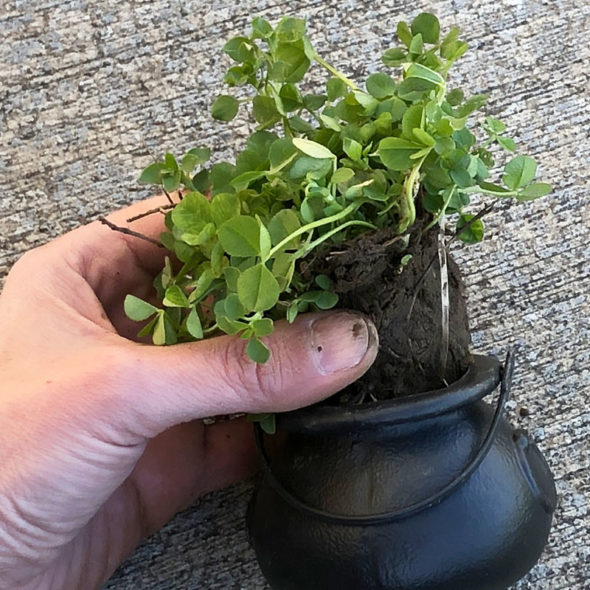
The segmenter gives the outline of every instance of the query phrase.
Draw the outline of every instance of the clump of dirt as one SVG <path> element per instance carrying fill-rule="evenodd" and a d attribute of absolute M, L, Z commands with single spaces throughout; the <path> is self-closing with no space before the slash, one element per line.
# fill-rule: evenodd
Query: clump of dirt
<path fill-rule="evenodd" d="M 339 307 L 357 310 L 371 317 L 377 328 L 380 340 L 380 349 L 374 364 L 364 376 L 340 394 L 340 401 L 345 402 L 400 397 L 444 387 L 461 377 L 467 369 L 470 359 L 470 337 L 463 282 L 456 264 L 447 253 L 447 269 L 449 289 L 449 332 L 447 353 L 443 354 L 444 342 L 442 325 L 441 284 L 437 229 L 424 232 L 420 224 L 416 224 L 407 238 L 402 238 L 387 230 L 365 233 L 346 243 L 319 251 L 314 258 L 303 264 L 301 268 L 304 278 L 324 273 L 333 280 L 336 292 L 340 295 Z"/>

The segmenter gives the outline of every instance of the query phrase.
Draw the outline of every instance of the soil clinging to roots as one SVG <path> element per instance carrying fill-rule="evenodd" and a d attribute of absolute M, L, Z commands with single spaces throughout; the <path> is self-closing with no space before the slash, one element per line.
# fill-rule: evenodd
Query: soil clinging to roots
<path fill-rule="evenodd" d="M 470 337 L 463 283 L 458 267 L 447 253 L 449 301 L 448 350 L 443 335 L 441 273 L 438 252 L 438 230 L 434 229 L 423 233 L 420 224 L 416 224 L 409 237 L 409 245 L 390 231 L 368 232 L 346 243 L 319 251 L 316 256 L 302 265 L 303 276 L 326 274 L 334 281 L 335 290 L 340 296 L 339 307 L 361 311 L 373 319 L 379 333 L 380 349 L 375 363 L 363 377 L 340 394 L 340 400 L 345 402 L 400 397 L 444 387 L 461 377 L 467 369 L 470 359 Z"/>

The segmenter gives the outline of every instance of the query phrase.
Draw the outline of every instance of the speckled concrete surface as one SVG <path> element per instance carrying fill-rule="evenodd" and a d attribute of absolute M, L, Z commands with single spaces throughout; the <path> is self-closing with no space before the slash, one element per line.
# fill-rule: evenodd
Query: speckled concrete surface
<path fill-rule="evenodd" d="M 219 158 L 228 157 L 245 136 L 243 121 L 222 129 L 207 116 L 208 106 L 222 87 L 217 69 L 224 39 L 243 30 L 254 13 L 273 19 L 284 13 L 309 17 L 313 39 L 321 52 L 354 76 L 363 76 L 379 67 L 379 54 L 389 46 L 396 21 L 434 7 L 445 27 L 460 24 L 473 49 L 460 63 L 454 79 L 470 92 L 489 92 L 491 114 L 502 114 L 519 143 L 541 162 L 543 176 L 555 185 L 554 194 L 525 208 L 502 206 L 487 220 L 488 234 L 483 246 L 456 251 L 468 281 L 475 350 L 500 353 L 511 343 L 517 344 L 519 359 L 511 411 L 515 423 L 532 431 L 556 475 L 560 502 L 548 547 L 537 567 L 515 587 L 519 590 L 578 590 L 590 588 L 589 478 L 590 390 L 590 212 L 588 199 L 589 59 L 590 5 L 575 0 L 446 0 L 434 3 L 420 0 L 372 3 L 353 0 L 300 1 L 240 0 L 230 4 L 221 1 L 5 0 L 0 9 L 0 172 L 3 190 L 0 196 L 0 276 L 22 252 L 105 212 L 148 194 L 134 182 L 140 169 L 153 157 L 168 149 L 178 152 L 197 143 L 213 146 Z M 242 519 L 251 487 L 246 484 L 206 497 L 139 548 L 119 570 L 104 590 L 266 589 L 249 547 Z"/>

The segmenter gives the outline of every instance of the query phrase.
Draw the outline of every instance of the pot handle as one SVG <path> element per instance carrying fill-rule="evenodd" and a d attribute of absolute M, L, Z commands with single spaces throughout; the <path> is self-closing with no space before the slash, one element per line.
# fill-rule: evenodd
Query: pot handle
<path fill-rule="evenodd" d="M 366 515 L 346 515 L 333 513 L 313 507 L 302 501 L 284 487 L 274 474 L 264 448 L 264 434 L 260 426 L 256 424 L 255 435 L 263 470 L 268 484 L 288 503 L 296 509 L 328 522 L 350 526 L 361 526 L 391 522 L 412 516 L 441 502 L 467 481 L 484 459 L 491 447 L 506 404 L 509 399 L 514 365 L 514 349 L 509 347 L 502 370 L 500 393 L 495 411 L 488 432 L 479 449 L 469 464 L 448 484 L 434 494 L 420 501 L 395 511 Z"/>

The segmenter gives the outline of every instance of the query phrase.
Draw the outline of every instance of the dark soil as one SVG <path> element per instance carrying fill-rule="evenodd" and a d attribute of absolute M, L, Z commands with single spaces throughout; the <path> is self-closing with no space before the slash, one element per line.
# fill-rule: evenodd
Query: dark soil
<path fill-rule="evenodd" d="M 389 231 L 365 233 L 347 243 L 321 251 L 301 269 L 305 277 L 326 273 L 334 282 L 336 291 L 340 296 L 339 307 L 360 311 L 371 317 L 377 328 L 380 340 L 380 349 L 375 363 L 365 375 L 341 394 L 341 401 L 356 401 L 399 397 L 441 388 L 460 378 L 466 370 L 470 359 L 470 337 L 463 282 L 456 263 L 447 254 L 450 310 L 449 315 L 449 344 L 444 367 L 441 297 L 441 285 L 437 229 L 423 233 L 420 225 L 416 224 L 410 236 L 409 245 Z M 402 265 L 402 257 L 408 254 L 413 256 L 406 265 Z"/>

